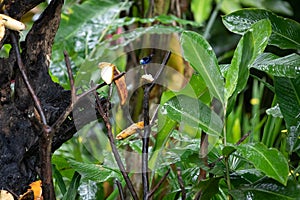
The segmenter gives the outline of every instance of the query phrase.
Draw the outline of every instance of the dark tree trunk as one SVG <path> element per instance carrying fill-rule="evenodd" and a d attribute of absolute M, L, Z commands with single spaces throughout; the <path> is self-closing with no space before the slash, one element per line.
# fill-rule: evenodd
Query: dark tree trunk
<path fill-rule="evenodd" d="M 43 129 L 34 102 L 22 77 L 17 63 L 16 52 L 13 47 L 10 51 L 9 58 L 5 58 L 0 59 L 0 159 L 0 188 L 11 191 L 18 195 L 26 191 L 29 184 L 37 179 L 40 175 L 40 169 L 41 163 L 39 157 L 39 146 Z M 26 73 L 33 89 L 40 102 L 46 118 L 47 124 L 51 126 L 65 110 L 70 105 L 70 92 L 65 90 L 59 85 L 53 82 L 48 73 L 49 62 L 53 41 L 59 25 L 63 0 L 52 0 L 39 19 L 34 24 L 27 36 L 25 42 L 21 46 L 22 51 L 21 58 L 24 64 Z M 72 119 L 67 118 L 63 124 L 54 132 L 52 146 L 52 153 L 66 141 L 72 137 L 76 130 Z M 11 17 L 18 19 L 32 8 L 42 2 L 41 0 L 19 0 L 17 1 L 3 1 L 8 4 L 5 8 Z M 5 39 L 0 44 L 7 43 L 11 43 L 10 35 L 13 31 L 7 31 Z M 11 82 L 15 82 L 14 92 L 11 88 Z"/>

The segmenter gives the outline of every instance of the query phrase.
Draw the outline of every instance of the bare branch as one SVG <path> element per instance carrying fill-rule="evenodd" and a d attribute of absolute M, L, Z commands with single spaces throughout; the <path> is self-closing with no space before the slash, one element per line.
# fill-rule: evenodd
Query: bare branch
<path fill-rule="evenodd" d="M 165 174 L 160 180 L 147 195 L 148 200 L 150 197 L 151 199 L 151 197 L 157 190 L 162 184 L 165 180 L 170 172 L 170 167 Z"/>
<path fill-rule="evenodd" d="M 76 94 L 76 90 L 74 82 L 74 78 L 72 72 L 71 65 L 68 53 L 66 52 L 68 51 L 64 51 L 65 63 L 66 63 L 67 71 L 70 83 L 71 91 L 71 99 L 73 104 L 76 100 L 77 99 Z"/>
<path fill-rule="evenodd" d="M 46 125 L 47 125 L 47 123 L 45 115 L 42 109 L 42 108 L 41 104 L 32 87 L 30 83 L 29 82 L 27 75 L 25 71 L 25 67 L 21 58 L 21 57 L 17 40 L 15 35 L 16 34 L 12 32 L 10 33 L 11 37 L 12 45 L 16 53 L 17 61 L 23 79 L 33 100 L 41 118 L 43 124 Z"/>
<path fill-rule="evenodd" d="M 181 189 L 182 197 L 181 199 L 184 200 L 186 199 L 186 193 L 183 180 L 181 175 L 181 171 L 180 167 L 177 167 L 177 176 L 179 185 Z"/>
<path fill-rule="evenodd" d="M 142 140 L 142 174 L 143 194 L 143 199 L 146 200 L 148 199 L 149 186 L 148 169 L 148 157 L 149 139 L 151 131 L 150 121 L 149 112 L 149 102 L 150 92 L 151 90 L 154 86 L 156 81 L 162 73 L 165 66 L 170 57 L 171 53 L 172 52 L 168 51 L 160 67 L 160 69 L 156 74 L 152 83 L 148 84 L 145 85 L 144 91 L 143 106 L 144 126 L 144 134 Z"/>
<path fill-rule="evenodd" d="M 124 197 L 124 195 L 123 191 L 122 186 L 119 180 L 117 180 L 115 181 L 118 188 L 119 193 L 120 195 L 120 199 L 122 200 L 126 199 Z"/>
<path fill-rule="evenodd" d="M 97 91 L 94 91 L 94 95 L 96 99 L 96 106 L 104 121 L 107 129 L 109 142 L 112 149 L 112 151 L 118 166 L 124 179 L 131 194 L 134 200 L 138 200 L 138 198 L 137 194 L 129 177 L 125 170 L 125 168 L 123 164 L 119 153 L 114 142 L 114 138 L 112 132 L 111 126 L 109 118 L 109 114 L 108 112 L 106 113 L 103 111 L 105 110 L 102 105 L 101 106 L 100 100 L 96 92 Z"/>

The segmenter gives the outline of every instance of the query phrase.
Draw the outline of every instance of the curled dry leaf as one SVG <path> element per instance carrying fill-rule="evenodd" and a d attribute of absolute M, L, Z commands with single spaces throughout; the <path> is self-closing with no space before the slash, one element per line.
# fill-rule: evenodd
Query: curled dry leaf
<path fill-rule="evenodd" d="M 24 30 L 26 27 L 24 23 L 23 25 L 23 23 L 8 16 L 3 14 L 0 14 L 0 18 L 1 24 L 2 24 L 7 28 L 11 30 L 20 31 Z"/>
<path fill-rule="evenodd" d="M 30 189 L 26 190 L 28 191 L 24 193 L 24 194 L 20 196 L 19 200 L 30 200 L 28 199 L 33 200 L 31 199 L 38 200 L 43 200 L 42 193 L 42 184 L 41 180 L 37 180 L 39 181 L 32 182 L 29 186 L 30 186 Z"/>
<path fill-rule="evenodd" d="M 125 78 L 124 76 L 120 77 L 119 79 L 115 80 L 115 85 L 116 83 L 117 90 L 120 100 L 120 104 L 123 105 L 126 103 L 126 100 L 128 96 L 128 92 L 126 83 Z M 115 77 L 119 75 L 120 73 L 115 67 L 114 75 Z"/>
<path fill-rule="evenodd" d="M 101 77 L 106 84 L 111 84 L 112 80 L 113 82 L 114 77 L 118 76 L 120 73 L 115 65 L 112 64 L 107 62 L 100 62 L 98 66 L 101 70 Z M 114 81 L 116 85 L 118 93 L 120 100 L 121 105 L 124 105 L 126 101 L 128 94 L 127 88 L 124 75 L 121 77 Z"/>
<path fill-rule="evenodd" d="M 14 198 L 12 194 L 5 190 L 0 190 L 0 199 L 3 200 L 14 200 Z"/>
<path fill-rule="evenodd" d="M 143 74 L 141 78 L 142 82 L 143 83 L 152 83 L 154 80 L 153 76 L 150 74 L 145 74 L 144 76 Z"/>
<path fill-rule="evenodd" d="M 106 84 L 111 84 L 112 80 L 113 82 L 114 75 L 115 65 L 114 65 L 110 63 L 104 62 L 100 62 L 102 63 L 98 63 L 100 64 L 98 65 L 101 70 L 101 77 Z"/>
<path fill-rule="evenodd" d="M 140 130 L 144 128 L 144 122 L 142 121 L 135 123 L 131 125 L 119 133 L 116 137 L 116 140 L 117 138 L 119 140 L 124 139 L 132 135 L 138 131 L 136 130 Z"/>
<path fill-rule="evenodd" d="M 5 26 L 4 25 L 0 23 L 0 42 L 2 40 L 5 34 Z"/>

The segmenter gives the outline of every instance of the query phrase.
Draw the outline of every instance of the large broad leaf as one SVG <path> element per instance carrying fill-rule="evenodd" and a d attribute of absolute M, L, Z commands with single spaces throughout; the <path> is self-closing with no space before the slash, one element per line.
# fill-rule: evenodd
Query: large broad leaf
<path fill-rule="evenodd" d="M 228 14 L 222 18 L 224 25 L 232 32 L 240 34 L 244 34 L 253 24 L 262 19 L 268 19 L 271 21 L 272 29 L 272 34 L 269 40 L 269 44 L 274 45 L 280 48 L 285 49 L 300 49 L 300 24 L 295 21 L 286 18 L 280 17 L 270 11 L 258 9 L 244 9 Z"/>
<path fill-rule="evenodd" d="M 280 77 L 276 77 L 274 78 L 275 86 L 275 91 L 280 109 L 286 123 L 288 130 L 289 134 L 288 137 L 289 151 L 293 151 L 296 143 L 300 134 L 300 80 L 300 76 L 296 77 L 298 78 L 293 79 Z"/>
<path fill-rule="evenodd" d="M 286 159 L 281 152 L 276 149 L 272 148 L 268 148 L 264 145 L 262 143 L 258 143 L 254 144 L 248 143 L 249 144 L 245 144 L 238 146 L 237 145 L 237 150 L 241 155 L 243 157 L 247 160 L 252 163 L 257 170 L 259 170 L 265 174 L 269 177 L 272 178 L 285 185 L 287 184 L 288 175 L 289 171 L 288 163 Z"/>
<path fill-rule="evenodd" d="M 193 74 L 189 82 L 186 84 L 184 88 L 179 91 L 178 92 L 169 90 L 169 91 L 164 92 L 161 98 L 161 102 L 159 103 L 163 104 L 168 100 L 175 96 L 180 95 L 184 95 L 189 96 L 193 98 L 196 98 L 200 100 L 205 103 L 209 103 L 211 100 L 211 98 L 207 87 L 204 80 L 203 79 L 199 74 Z"/>
<path fill-rule="evenodd" d="M 61 41 L 70 39 L 78 33 L 78 31 L 92 31 L 88 30 L 94 26 L 95 30 L 98 28 L 101 30 L 97 30 L 98 33 L 108 26 L 111 26 L 111 24 L 115 19 L 119 13 L 123 10 L 129 9 L 131 3 L 128 3 L 128 1 L 122 2 L 115 1 L 95 0 L 88 0 L 80 4 L 75 4 L 68 9 L 68 13 L 62 14 L 62 18 L 60 26 L 64 28 L 58 30 L 56 38 L 57 41 Z M 83 28 L 87 28 L 87 30 L 81 30 Z"/>
<path fill-rule="evenodd" d="M 263 180 L 265 181 L 260 181 L 257 183 L 253 185 L 243 185 L 236 189 L 230 191 L 230 193 L 233 197 L 235 199 L 239 199 L 260 200 L 265 199 L 280 200 L 295 200 L 300 199 L 300 195 L 299 191 L 300 187 L 299 183 L 292 181 L 288 181 L 286 187 L 281 184 L 277 182 L 270 180 Z"/>
<path fill-rule="evenodd" d="M 83 176 L 83 178 L 84 178 L 98 182 L 102 182 L 106 181 L 111 178 L 119 178 L 119 180 L 122 180 L 122 177 L 120 173 L 107 167 L 105 167 L 101 165 L 85 163 L 77 162 L 78 161 L 69 160 L 69 162 L 72 167 L 73 168 Z"/>
<path fill-rule="evenodd" d="M 166 115 L 163 115 L 161 112 L 161 108 L 158 113 L 158 130 L 155 144 L 153 148 L 153 152 L 150 158 L 149 163 L 149 168 L 153 170 L 157 167 L 157 163 L 158 164 L 161 157 L 160 155 L 165 148 L 165 145 L 166 143 L 169 139 L 169 137 L 177 123 L 177 122 L 171 119 Z"/>
<path fill-rule="evenodd" d="M 248 79 L 249 73 L 249 69 L 251 65 L 259 54 L 263 52 L 267 44 L 268 39 L 271 33 L 271 26 L 269 20 L 261 20 L 253 25 L 250 30 L 246 33 L 244 35 L 241 39 L 234 53 L 231 63 L 230 67 L 227 69 L 225 77 L 226 81 L 225 86 L 225 98 L 227 99 L 236 91 L 238 94 L 245 87 Z"/>
<path fill-rule="evenodd" d="M 257 58 L 253 64 L 251 66 L 259 70 L 264 71 L 274 76 L 276 76 L 294 78 L 300 75 L 300 56 L 297 54 L 292 54 L 282 57 L 280 57 L 271 53 L 264 53 L 257 57 Z"/>
<path fill-rule="evenodd" d="M 168 101 L 163 105 L 163 113 L 167 115 L 172 119 L 180 123 L 185 123 L 193 127 L 202 129 L 209 134 L 216 136 L 220 136 L 222 131 L 223 123 L 220 117 L 206 105 L 200 101 L 196 99 L 183 95 L 179 95 L 174 97 Z"/>
<path fill-rule="evenodd" d="M 208 43 L 202 36 L 197 33 L 189 31 L 184 31 L 181 36 L 181 44 L 183 48 L 184 54 L 184 58 L 189 61 L 193 68 L 201 75 L 205 82 L 211 94 L 215 97 L 222 102 L 224 102 L 224 95 L 223 97 L 224 90 L 224 82 L 217 61 L 215 54 L 212 48 Z"/>

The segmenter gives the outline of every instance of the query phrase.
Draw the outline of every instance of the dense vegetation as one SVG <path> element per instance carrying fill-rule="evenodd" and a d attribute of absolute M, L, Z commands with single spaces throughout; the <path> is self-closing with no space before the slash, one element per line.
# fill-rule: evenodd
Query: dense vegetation
<path fill-rule="evenodd" d="M 170 56 L 168 67 L 177 71 L 171 77 L 164 73 L 165 79 L 158 83 L 165 86 L 154 91 L 149 104 L 159 104 L 157 119 L 152 127 L 149 151 L 149 165 L 150 189 L 154 187 L 168 171 L 166 179 L 153 195 L 154 199 L 194 199 L 227 199 L 228 195 L 236 199 L 298 199 L 299 151 L 300 97 L 300 58 L 298 54 L 300 47 L 300 26 L 297 22 L 280 16 L 293 17 L 293 11 L 289 3 L 284 1 L 265 1 L 261 2 L 243 1 L 239 3 L 231 1 L 192 1 L 190 5 L 183 5 L 174 0 L 175 8 L 165 2 L 157 1 L 153 6 L 141 1 L 131 2 L 106 2 L 89 0 L 82 3 L 67 2 L 60 27 L 53 50 L 52 73 L 65 88 L 69 87 L 61 52 L 65 48 L 69 53 L 72 61 L 76 84 L 81 87 L 89 87 L 90 80 L 101 81 L 97 67 L 98 63 L 102 61 L 113 63 L 122 71 L 128 71 L 127 78 L 132 74 L 130 70 L 137 71 L 140 59 L 153 53 L 152 63 L 162 63 L 165 53 L 169 51 L 176 56 Z M 105 129 L 97 120 L 78 131 L 77 135 L 53 155 L 54 176 L 58 194 L 65 195 L 71 190 L 83 199 L 112 199 L 118 196 L 116 181 L 126 185 L 112 155 Z M 134 174 L 141 171 L 142 139 L 143 132 L 115 143 L 127 168 L 138 196 L 142 196 L 143 190 L 140 173 Z M 134 94 L 123 111 L 118 105 L 118 98 L 113 98 L 114 105 L 111 120 L 115 135 L 133 122 L 123 122 L 126 114 L 134 121 L 143 120 L 142 104 L 143 94 L 138 81 L 129 80 L 126 84 L 137 84 Z M 102 96 L 108 96 L 108 89 L 99 91 Z M 253 8 L 233 11 L 248 6 Z"/>
<path fill-rule="evenodd" d="M 120 99 L 120 93 L 114 84 L 97 89 L 97 96 L 110 102 L 103 115 L 97 103 L 88 110 L 73 113 L 73 118 L 77 131 L 73 138 L 61 146 L 52 156 L 53 177 L 57 199 L 149 199 L 300 199 L 299 187 L 300 155 L 300 27 L 296 1 L 271 0 L 255 1 L 242 0 L 238 1 L 223 0 L 183 1 L 141 1 L 67 0 L 63 8 L 60 25 L 53 44 L 50 70 L 51 78 L 68 90 L 75 88 L 78 96 L 92 87 L 103 82 L 98 64 L 103 61 L 114 64 L 120 72 L 125 72 L 128 97 L 124 106 Z M 110 131 L 115 136 L 127 127 L 139 121 L 144 121 L 145 129 L 137 129 L 135 134 L 121 140 L 111 140 Z M 64 51 L 68 53 L 75 83 L 70 84 Z M 141 82 L 141 75 L 149 73 L 153 75 L 155 86 L 150 83 Z M 78 103 L 78 108 L 83 104 L 101 100 L 92 95 Z M 83 126 L 75 123 L 83 116 L 89 116 L 89 123 Z M 10 50 L 5 45 L 1 52 L 3 56 Z M 114 144 L 121 159 L 117 162 Z M 120 162 L 125 166 L 125 171 L 121 171 Z"/>

